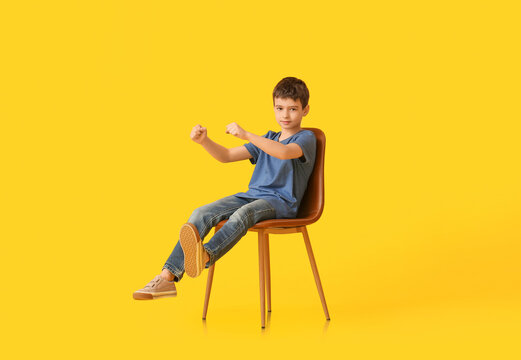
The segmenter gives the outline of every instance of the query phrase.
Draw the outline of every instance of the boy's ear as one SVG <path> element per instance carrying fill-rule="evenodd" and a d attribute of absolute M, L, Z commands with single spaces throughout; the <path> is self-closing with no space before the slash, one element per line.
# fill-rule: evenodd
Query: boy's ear
<path fill-rule="evenodd" d="M 307 104 L 305 108 L 303 110 L 303 116 L 306 116 L 308 114 L 309 110 L 309 104 Z"/>

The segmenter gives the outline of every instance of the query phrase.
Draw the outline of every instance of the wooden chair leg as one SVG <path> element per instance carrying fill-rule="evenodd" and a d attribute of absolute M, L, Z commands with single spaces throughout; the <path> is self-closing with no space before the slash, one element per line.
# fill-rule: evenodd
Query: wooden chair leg
<path fill-rule="evenodd" d="M 269 233 L 265 233 L 265 245 L 264 249 L 265 269 L 265 277 L 266 287 L 267 307 L 267 311 L 271 313 L 271 288 L 270 269 L 270 265 L 269 244 Z"/>
<path fill-rule="evenodd" d="M 306 226 L 301 227 L 301 231 L 303 235 L 308 255 L 311 265 L 314 277 L 319 294 L 322 304 L 325 315 L 327 320 L 331 320 L 329 315 L 328 310 L 321 283 L 318 271 L 314 257 Z"/>
<path fill-rule="evenodd" d="M 202 315 L 203 320 L 207 318 L 206 317 L 209 301 L 212 284 L 215 264 L 214 264 L 209 267 L 206 290 L 204 306 L 203 311 L 203 317 Z"/>
<path fill-rule="evenodd" d="M 260 296 L 261 324 L 262 328 L 265 328 L 265 288 L 264 257 L 264 231 L 260 230 L 258 234 L 258 240 L 259 262 L 259 268 Z"/>
<path fill-rule="evenodd" d="M 213 279 L 214 272 L 214 268 L 215 264 L 214 264 L 209 267 L 209 271 L 208 273 L 206 291 L 204 305 L 203 310 L 203 314 L 202 318 L 206 320 L 206 317 L 209 301 L 211 290 Z M 214 230 L 216 232 L 215 233 L 219 230 L 216 226 Z"/>

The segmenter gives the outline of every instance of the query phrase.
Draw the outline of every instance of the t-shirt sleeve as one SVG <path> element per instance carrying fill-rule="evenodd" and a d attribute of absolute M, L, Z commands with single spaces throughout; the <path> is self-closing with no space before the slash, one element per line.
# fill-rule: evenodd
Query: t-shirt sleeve
<path fill-rule="evenodd" d="M 312 131 L 304 131 L 296 136 L 290 143 L 297 143 L 301 148 L 303 152 L 303 156 L 298 159 L 298 162 L 302 164 L 313 164 L 315 160 L 316 152 L 316 137 Z"/>
<path fill-rule="evenodd" d="M 257 146 L 250 142 L 245 144 L 244 145 L 249 152 L 252 156 L 253 157 L 249 159 L 251 163 L 252 164 L 256 164 L 257 161 L 260 153 L 261 151 L 261 149 L 257 147 Z M 261 137 L 269 138 L 269 136 L 271 132 L 271 130 L 269 131 Z"/>

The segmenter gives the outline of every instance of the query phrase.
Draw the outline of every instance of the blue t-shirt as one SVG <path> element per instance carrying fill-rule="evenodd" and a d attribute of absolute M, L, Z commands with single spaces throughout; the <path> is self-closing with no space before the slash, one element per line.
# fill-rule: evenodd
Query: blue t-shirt
<path fill-rule="evenodd" d="M 282 160 L 268 154 L 250 142 L 244 145 L 253 157 L 249 161 L 256 165 L 250 182 L 248 191 L 235 194 L 235 196 L 246 198 L 265 199 L 276 209 L 276 218 L 296 218 L 298 208 L 306 189 L 309 178 L 313 170 L 316 153 L 316 139 L 314 133 L 309 130 L 302 130 L 281 141 L 282 144 L 297 143 L 301 148 L 304 154 L 299 158 Z M 281 132 L 270 131 L 262 137 L 276 141 L 280 138 Z"/>

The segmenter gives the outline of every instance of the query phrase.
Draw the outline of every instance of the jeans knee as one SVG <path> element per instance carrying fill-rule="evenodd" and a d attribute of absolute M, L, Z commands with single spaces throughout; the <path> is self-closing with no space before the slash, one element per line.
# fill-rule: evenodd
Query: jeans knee
<path fill-rule="evenodd" d="M 194 224 L 202 222 L 204 219 L 204 210 L 200 207 L 194 210 L 190 216 L 187 222 Z"/>

